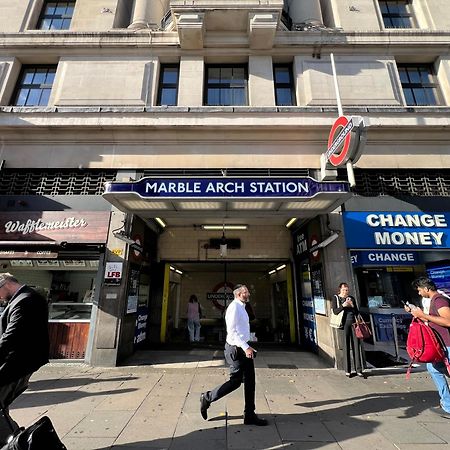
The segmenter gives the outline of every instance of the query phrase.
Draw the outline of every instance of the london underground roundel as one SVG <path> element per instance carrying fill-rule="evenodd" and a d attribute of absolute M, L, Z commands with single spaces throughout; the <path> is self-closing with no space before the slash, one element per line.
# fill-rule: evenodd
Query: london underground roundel
<path fill-rule="evenodd" d="M 361 117 L 355 116 L 348 117 L 344 116 L 340 116 L 334 123 L 329 134 L 326 156 L 329 163 L 336 167 L 343 165 L 350 159 L 354 162 L 360 157 L 360 134 L 361 126 L 364 125 Z"/>

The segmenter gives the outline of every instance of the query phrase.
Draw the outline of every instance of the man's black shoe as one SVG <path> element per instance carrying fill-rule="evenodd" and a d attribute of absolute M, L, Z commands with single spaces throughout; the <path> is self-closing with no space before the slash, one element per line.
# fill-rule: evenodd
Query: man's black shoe
<path fill-rule="evenodd" d="M 430 411 L 444 418 L 449 419 L 450 419 L 450 413 L 447 413 L 443 408 L 439 407 L 432 407 L 431 406 Z"/>
<path fill-rule="evenodd" d="M 210 402 L 206 399 L 205 394 L 206 393 L 202 393 L 200 397 L 200 411 L 202 416 L 204 420 L 207 420 L 207 409 L 209 408 L 210 404 Z"/>
<path fill-rule="evenodd" d="M 265 419 L 260 418 L 255 414 L 248 416 L 244 416 L 244 424 L 246 425 L 265 426 L 268 424 L 267 420 Z"/>

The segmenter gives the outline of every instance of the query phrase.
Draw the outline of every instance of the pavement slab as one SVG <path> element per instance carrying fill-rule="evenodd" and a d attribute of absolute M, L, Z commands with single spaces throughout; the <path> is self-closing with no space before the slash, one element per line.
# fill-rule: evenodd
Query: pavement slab
<path fill-rule="evenodd" d="M 161 351 L 141 352 L 126 366 L 112 368 L 90 367 L 84 364 L 50 363 L 32 376 L 29 389 L 11 406 L 11 415 L 22 425 L 29 425 L 45 414 L 51 418 L 59 435 L 69 450 L 135 450 L 140 449 L 195 450 L 237 450 L 241 449 L 276 450 L 282 449 L 369 450 L 437 450 L 450 447 L 450 424 L 448 420 L 432 413 L 428 408 L 438 405 L 439 399 L 433 383 L 426 372 L 417 369 L 407 381 L 404 369 L 384 371 L 373 369 L 367 372 L 367 379 L 355 378 L 347 379 L 342 372 L 328 367 L 314 354 L 294 351 L 259 351 L 256 367 L 256 412 L 269 421 L 268 427 L 243 426 L 243 387 L 209 406 L 207 422 L 200 416 L 199 394 L 212 388 L 228 379 L 228 369 L 223 366 L 222 351 L 196 348 L 189 351 Z"/>

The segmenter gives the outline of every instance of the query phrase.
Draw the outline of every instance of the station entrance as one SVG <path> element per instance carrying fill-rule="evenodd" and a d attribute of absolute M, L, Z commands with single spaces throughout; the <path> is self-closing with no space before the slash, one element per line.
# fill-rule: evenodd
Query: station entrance
<path fill-rule="evenodd" d="M 224 261 L 196 263 L 185 262 L 169 263 L 169 284 L 167 304 L 165 339 L 168 343 L 185 343 L 190 342 L 187 327 L 187 307 L 190 296 L 195 294 L 201 306 L 200 331 L 200 344 L 213 345 L 223 345 L 226 333 L 224 318 L 226 308 L 233 299 L 233 287 L 237 284 L 246 284 L 251 295 L 247 311 L 251 320 L 251 331 L 259 343 L 275 343 L 290 344 L 291 330 L 295 325 L 295 319 L 292 314 L 293 308 L 288 307 L 294 300 L 288 297 L 288 284 L 292 281 L 286 277 L 288 264 L 277 261 L 242 261 L 234 262 Z"/>

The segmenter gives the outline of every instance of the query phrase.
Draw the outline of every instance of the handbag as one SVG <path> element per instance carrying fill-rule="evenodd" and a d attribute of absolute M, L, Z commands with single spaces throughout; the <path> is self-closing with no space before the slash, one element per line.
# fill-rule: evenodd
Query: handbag
<path fill-rule="evenodd" d="M 372 336 L 372 333 L 369 326 L 368 325 L 364 320 L 360 314 L 358 314 L 356 318 L 356 322 L 352 324 L 352 326 L 354 330 L 355 336 L 359 339 L 366 339 Z"/>
<path fill-rule="evenodd" d="M 49 417 L 43 416 L 33 424 L 26 428 L 20 428 L 16 430 L 6 445 L 1 448 L 1 450 L 68 450 L 61 441 L 58 436 Z M 11 419 L 6 411 L 2 410 L 3 414 L 12 428 Z"/>
<path fill-rule="evenodd" d="M 332 309 L 331 308 L 330 319 L 330 327 L 339 329 L 343 328 L 343 326 L 344 310 L 337 314 L 334 313 Z M 337 297 L 335 294 L 335 300 L 337 303 Z"/>

